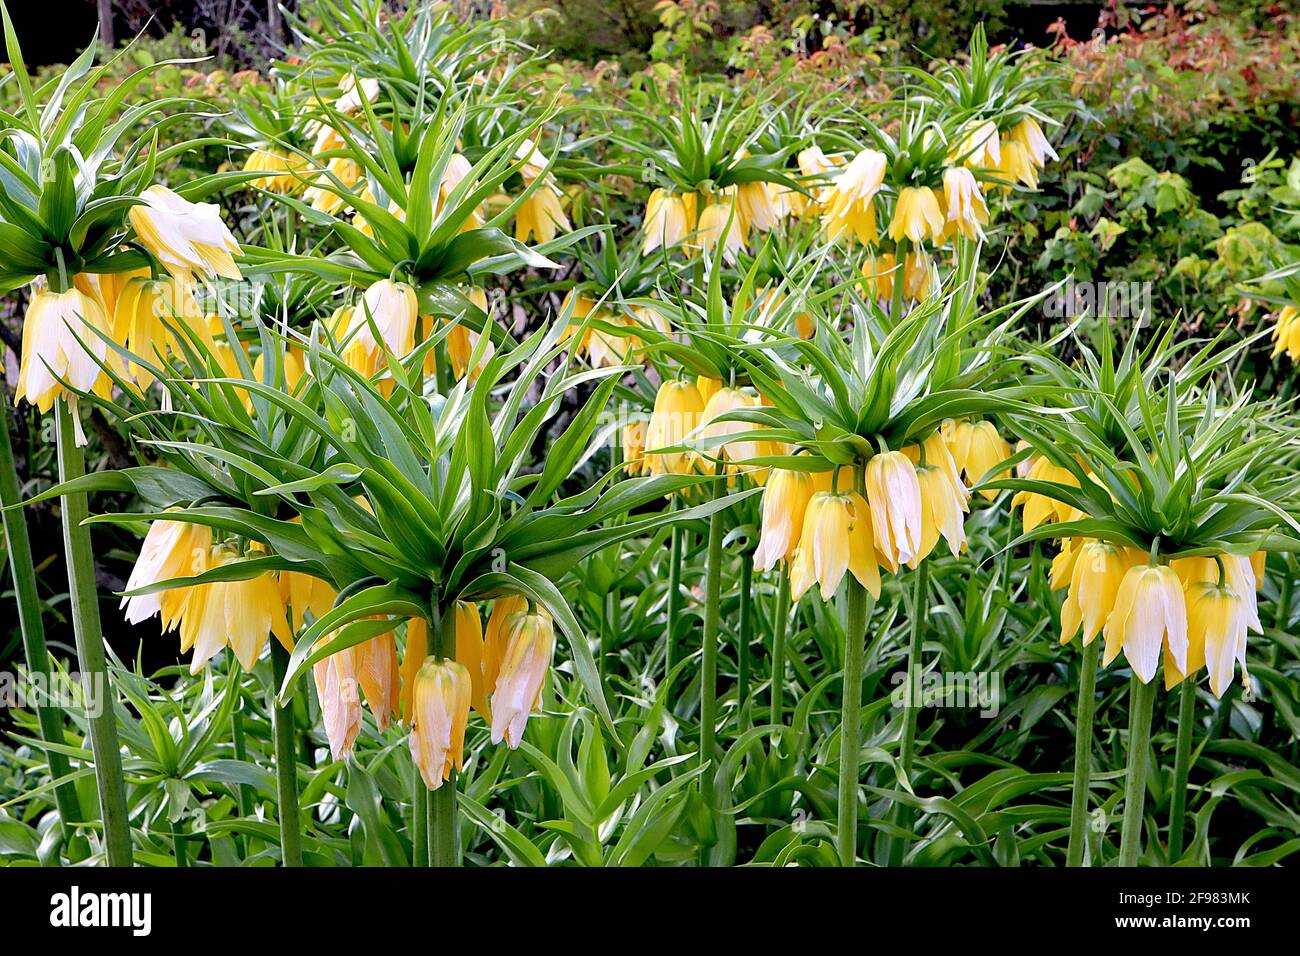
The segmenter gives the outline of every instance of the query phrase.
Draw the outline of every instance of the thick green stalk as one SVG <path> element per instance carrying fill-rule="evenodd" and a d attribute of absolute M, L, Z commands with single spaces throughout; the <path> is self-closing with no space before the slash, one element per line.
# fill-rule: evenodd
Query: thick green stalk
<path fill-rule="evenodd" d="M 723 514 L 719 512 L 710 516 L 706 571 L 705 606 L 700 675 L 700 735 L 699 764 L 704 768 L 700 780 L 701 791 L 710 814 L 716 815 L 715 779 L 720 758 L 716 742 L 717 714 L 717 658 L 719 641 L 721 577 L 723 558 Z"/>
<path fill-rule="evenodd" d="M 841 866 L 856 866 L 859 770 L 861 751 L 861 722 L 862 686 L 867 624 L 870 612 L 870 598 L 868 592 L 852 575 L 847 575 L 847 597 L 848 601 L 842 684 L 838 802 L 836 845 Z"/>
<path fill-rule="evenodd" d="M 303 865 L 301 845 L 301 822 L 297 778 L 297 754 L 293 702 L 289 701 L 283 705 L 273 704 L 272 716 L 282 856 L 284 866 L 299 867 Z M 281 688 L 288 671 L 289 653 L 276 640 L 271 640 L 271 653 L 275 688 Z"/>
<path fill-rule="evenodd" d="M 681 609 L 681 571 L 683 559 L 685 528 L 673 527 L 671 534 L 670 557 L 666 611 L 665 680 L 672 671 L 677 662 L 677 627 Z M 677 509 L 675 499 L 669 507 L 673 510 Z"/>
<path fill-rule="evenodd" d="M 428 818 L 428 799 L 429 793 L 418 770 L 416 770 L 412 803 L 411 839 L 412 843 L 412 867 L 427 867 L 429 863 Z"/>
<path fill-rule="evenodd" d="M 620 635 L 618 616 L 620 598 L 616 590 L 612 589 L 606 593 L 603 603 L 603 621 L 600 645 L 600 656 L 598 662 L 598 672 L 603 682 L 607 675 L 608 657 L 616 653 L 616 649 Z"/>
<path fill-rule="evenodd" d="M 753 565 L 753 553 L 746 551 L 741 558 L 737 651 L 738 657 L 738 671 L 737 690 L 740 709 L 744 710 L 749 697 L 751 661 L 752 615 L 753 604 L 752 593 Z"/>
<path fill-rule="evenodd" d="M 248 745 L 243 728 L 243 693 L 238 684 L 238 671 L 230 677 L 231 688 L 229 692 L 239 697 L 239 701 L 230 717 L 230 733 L 235 752 L 235 760 L 242 762 L 248 760 Z M 240 783 L 235 790 L 235 802 L 239 807 L 239 816 L 245 818 L 252 816 L 252 788 L 245 783 Z"/>
<path fill-rule="evenodd" d="M 717 659 L 720 625 L 720 605 L 723 526 L 721 512 L 710 516 L 706 574 L 705 605 L 701 667 L 700 740 L 700 761 L 702 765 L 715 758 L 717 707 L 716 691 Z"/>
<path fill-rule="evenodd" d="M 1086 849 L 1089 793 L 1091 770 L 1091 755 L 1094 738 L 1095 696 L 1099 651 L 1102 642 L 1095 639 L 1083 649 L 1080 667 L 1080 678 L 1076 712 L 1076 727 L 1069 841 L 1067 852 L 1067 866 L 1077 867 L 1083 864 Z"/>
<path fill-rule="evenodd" d="M 791 600 L 788 566 L 783 562 L 778 569 L 776 606 L 773 622 L 773 635 L 770 696 L 771 700 L 770 724 L 779 725 L 783 722 L 783 698 L 785 670 L 786 638 Z"/>
<path fill-rule="evenodd" d="M 441 787 L 429 793 L 428 800 L 429 823 L 428 828 L 429 850 L 429 865 L 436 867 L 459 867 L 458 850 L 456 844 L 457 786 L 454 773 L 453 777 L 445 781 Z"/>
<path fill-rule="evenodd" d="M 915 753 L 915 742 L 918 714 L 922 701 L 912 699 L 920 685 L 921 657 L 925 631 L 925 607 L 928 601 L 928 562 L 922 560 L 914 573 L 911 629 L 907 661 L 907 694 L 905 701 L 903 737 L 900 748 L 900 763 L 904 774 L 910 777 Z"/>
<path fill-rule="evenodd" d="M 1187 782 L 1190 769 L 1191 746 L 1195 721 L 1196 685 L 1191 677 L 1184 679 L 1180 688 L 1173 785 L 1172 789 L 1168 843 L 1168 859 L 1170 863 L 1176 862 L 1182 854 L 1186 815 Z"/>
<path fill-rule="evenodd" d="M 2 512 L 9 565 L 13 578 L 26 665 L 30 675 L 41 680 L 48 687 L 51 672 L 28 530 L 23 511 L 15 506 L 21 501 L 21 493 L 9 433 L 8 401 L 0 391 L 0 506 L 13 509 Z M 66 836 L 71 836 L 82 817 L 79 799 L 73 782 L 67 781 L 54 788 L 54 799 Z M 64 723 L 59 710 L 52 706 L 38 704 L 35 709 L 42 739 L 51 743 L 64 744 Z M 46 754 L 51 779 L 59 779 L 70 773 L 70 762 L 64 754 L 50 750 Z"/>
<path fill-rule="evenodd" d="M 921 660 L 926 620 L 924 610 L 928 597 L 928 562 L 923 560 L 914 573 L 910 633 L 907 658 L 902 737 L 900 742 L 899 761 L 900 773 L 910 781 L 915 755 L 915 742 L 919 711 L 923 703 L 921 699 Z M 886 841 L 888 866 L 901 866 L 907 845 L 903 836 L 889 836 Z M 912 809 L 900 803 L 895 805 L 892 817 L 896 827 L 904 831 L 911 826 L 913 815 Z"/>
<path fill-rule="evenodd" d="M 897 241 L 895 251 L 895 268 L 892 274 L 892 297 L 890 313 L 890 319 L 895 325 L 903 319 L 906 300 L 905 291 L 905 268 L 909 242 L 906 238 L 902 238 Z"/>
<path fill-rule="evenodd" d="M 236 671 L 231 677 L 231 686 L 228 692 L 238 695 L 239 699 L 232 714 L 232 736 L 233 748 L 236 760 L 242 762 L 247 761 L 247 750 L 243 719 L 243 695 L 238 682 L 240 672 Z M 250 818 L 253 796 L 251 787 L 240 783 L 236 790 L 237 807 L 241 819 Z M 243 834 L 235 833 L 233 837 L 242 854 L 245 844 Z"/>
<path fill-rule="evenodd" d="M 188 853 L 185 837 L 178 821 L 170 824 L 173 848 L 177 868 L 189 868 Z"/>
<path fill-rule="evenodd" d="M 457 796 L 458 776 L 454 770 L 452 776 L 428 794 L 428 824 L 427 828 L 429 865 L 436 867 L 456 867 L 460 864 L 457 842 Z M 455 646 L 455 616 L 451 608 L 447 608 L 438 622 L 431 622 L 431 634 L 435 635 L 435 653 L 444 658 L 454 658 Z"/>
<path fill-rule="evenodd" d="M 619 611 L 621 604 L 621 597 L 617 588 L 611 587 L 604 596 L 602 620 L 597 666 L 598 674 L 603 683 L 606 677 L 609 656 L 616 653 L 621 635 L 619 620 Z M 615 442 L 611 444 L 611 470 L 617 472 L 622 469 L 624 460 L 621 443 Z M 613 550 L 612 572 L 617 575 L 620 562 L 621 546 L 615 543 Z M 613 524 L 623 524 L 623 516 L 613 518 Z"/>
<path fill-rule="evenodd" d="M 449 395 L 455 384 L 446 338 L 434 346 L 435 352 L 435 384 L 439 394 L 445 396 Z M 431 324 L 430 335 L 434 333 L 435 329 Z"/>
<path fill-rule="evenodd" d="M 716 690 L 717 657 L 720 625 L 721 568 L 723 561 L 723 519 L 720 511 L 710 517 L 706 571 L 705 605 L 701 669 L 701 729 L 700 758 L 702 763 L 714 758 L 717 707 Z"/>
<path fill-rule="evenodd" d="M 99 714 L 90 716 L 90 733 L 107 861 L 110 866 L 131 866 L 133 858 L 126 796 L 116 724 L 115 697 L 109 678 L 99 612 L 94 560 L 88 528 L 82 522 L 89 516 L 86 493 L 75 493 L 62 496 L 63 535 L 69 583 L 70 608 L 83 685 L 93 683 L 102 704 Z M 85 475 L 84 454 L 75 442 L 75 411 L 63 400 L 56 403 L 58 468 L 61 482 L 67 482 Z"/>
<path fill-rule="evenodd" d="M 1130 714 L 1125 798 L 1118 865 L 1127 867 L 1136 866 L 1140 852 L 1147 773 L 1149 766 L 1149 754 L 1152 717 L 1156 688 L 1155 680 L 1144 684 L 1134 675 L 1130 689 Z"/>

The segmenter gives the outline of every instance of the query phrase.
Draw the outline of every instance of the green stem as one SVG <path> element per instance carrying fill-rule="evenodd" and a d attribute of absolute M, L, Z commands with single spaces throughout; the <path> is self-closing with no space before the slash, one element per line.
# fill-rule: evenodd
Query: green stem
<path fill-rule="evenodd" d="M 920 676 L 925 624 L 924 608 L 928 597 L 928 562 L 923 560 L 915 571 L 913 580 L 912 615 L 906 667 L 906 692 L 904 698 L 903 726 L 899 754 L 899 773 L 910 783 L 916 748 L 916 734 L 919 712 L 923 702 L 920 698 Z M 898 802 L 892 814 L 893 822 L 900 834 L 886 838 L 887 860 L 890 866 L 902 865 L 906 847 L 905 839 L 901 834 L 911 826 L 913 818 L 912 808 Z"/>
<path fill-rule="evenodd" d="M 1144 684 L 1134 675 L 1130 689 L 1130 714 L 1125 798 L 1118 865 L 1128 867 L 1136 866 L 1140 852 L 1143 813 L 1149 758 L 1150 738 L 1156 685 L 1154 680 Z"/>
<path fill-rule="evenodd" d="M 902 320 L 906 298 L 904 289 L 905 285 L 906 259 L 909 241 L 904 238 L 898 240 L 895 247 L 895 270 L 893 274 L 892 297 L 890 316 L 891 323 L 896 324 Z"/>
<path fill-rule="evenodd" d="M 717 707 L 716 686 L 718 639 L 720 627 L 720 601 L 723 527 L 721 512 L 710 516 L 707 559 L 705 605 L 701 667 L 700 742 L 700 761 L 702 766 L 715 757 Z"/>
<path fill-rule="evenodd" d="M 231 688 L 229 692 L 238 695 L 238 701 L 232 714 L 232 726 L 233 748 L 236 760 L 242 762 L 247 760 L 246 740 L 244 731 L 242 690 L 237 682 L 240 671 L 236 670 L 231 677 Z M 249 785 L 239 784 L 236 789 L 237 807 L 241 818 L 246 819 L 251 816 L 252 796 Z M 242 853 L 245 845 L 242 834 L 237 833 L 232 835 L 236 844 Z"/>
<path fill-rule="evenodd" d="M 681 572 L 683 557 L 685 529 L 680 527 L 674 527 L 671 532 L 670 558 L 666 617 L 665 680 L 672 671 L 677 662 L 677 627 L 681 609 Z M 676 510 L 675 498 L 669 508 Z"/>
<path fill-rule="evenodd" d="M 110 866 L 131 866 L 133 857 L 125 788 L 116 724 L 115 697 L 109 678 L 99 612 L 94 560 L 88 528 L 83 523 L 88 517 L 87 495 L 83 492 L 62 496 L 63 535 L 69 583 L 70 608 L 83 685 L 90 681 L 99 692 L 98 699 L 103 702 L 100 713 L 89 717 L 91 744 L 107 860 Z M 60 481 L 66 483 L 85 475 L 84 455 L 75 442 L 74 410 L 61 400 L 56 403 L 57 433 L 57 453 Z"/>
<path fill-rule="evenodd" d="M 26 665 L 30 675 L 43 680 L 48 688 L 51 672 L 28 530 L 23 511 L 17 507 L 22 498 L 10 439 L 8 403 L 5 394 L 0 390 L 0 506 L 13 509 L 2 512 L 8 558 L 13 578 Z M 82 817 L 79 799 L 72 780 L 55 787 L 54 797 L 66 838 L 71 836 Z M 37 705 L 36 712 L 41 736 L 47 743 L 65 744 L 63 720 L 59 709 L 48 705 Z M 70 762 L 65 754 L 49 750 L 46 754 L 51 779 L 59 779 L 70 774 Z"/>
<path fill-rule="evenodd" d="M 847 579 L 848 601 L 842 684 L 839 781 L 836 845 L 841 866 L 856 866 L 859 771 L 861 751 L 861 718 L 863 669 L 867 624 L 870 613 L 870 597 L 867 590 L 850 574 Z"/>
<path fill-rule="evenodd" d="M 435 385 L 440 395 L 446 396 L 450 394 L 455 382 L 445 337 L 442 342 L 435 345 Z M 434 333 L 434 329 L 431 325 L 430 334 Z"/>
<path fill-rule="evenodd" d="M 737 690 L 739 706 L 743 713 L 749 697 L 751 663 L 752 607 L 753 553 L 746 551 L 741 558 L 737 653 L 738 657 L 738 669 Z"/>
<path fill-rule="evenodd" d="M 186 843 L 182 830 L 178 822 L 172 822 L 170 827 L 176 864 L 177 868 L 188 868 L 189 864 Z"/>
<path fill-rule="evenodd" d="M 603 683 L 607 675 L 608 657 L 616 652 L 621 634 L 618 617 L 621 599 L 617 588 L 611 587 L 604 596 L 602 619 L 597 665 L 598 675 Z M 610 450 L 611 459 L 610 470 L 616 473 L 622 470 L 624 461 L 620 442 L 614 442 Z M 612 573 L 617 575 L 620 562 L 621 546 L 615 543 L 613 549 Z M 618 524 L 624 523 L 616 516 L 613 523 Z"/>
<path fill-rule="evenodd" d="M 720 599 L 723 556 L 723 513 L 718 511 L 710 517 L 708 541 L 703 638 L 700 674 L 700 741 L 699 764 L 703 769 L 700 786 L 706 806 L 711 814 L 716 814 L 715 780 L 719 759 L 716 741 L 717 713 L 717 659 L 720 624 Z"/>
<path fill-rule="evenodd" d="M 773 637 L 770 692 L 771 700 L 770 724 L 781 725 L 783 720 L 783 699 L 785 672 L 786 636 L 790 611 L 791 599 L 788 567 L 783 563 L 777 573 L 777 589 L 776 607 L 773 624 Z"/>
<path fill-rule="evenodd" d="M 436 867 L 459 867 L 459 852 L 457 844 L 457 797 L 458 775 L 453 771 L 452 776 L 428 794 L 428 823 L 427 827 L 429 865 Z M 445 658 L 454 658 L 455 646 L 455 616 L 449 607 L 430 628 L 435 646 L 431 651 Z"/>
<path fill-rule="evenodd" d="M 301 822 L 297 778 L 297 755 L 293 700 L 281 705 L 273 702 L 272 719 L 274 738 L 275 760 L 283 866 L 300 868 L 303 864 L 301 845 Z M 290 655 L 276 640 L 271 640 L 271 655 L 274 677 L 273 701 L 274 695 L 282 686 L 288 671 Z"/>
<path fill-rule="evenodd" d="M 598 662 L 598 672 L 603 682 L 607 675 L 608 663 L 607 658 L 616 652 L 619 635 L 618 611 L 620 599 L 616 590 L 611 589 L 605 596 L 603 604 L 603 626 L 600 644 L 600 658 Z M 613 567 L 617 568 L 617 559 Z"/>
<path fill-rule="evenodd" d="M 428 817 L 428 791 L 418 770 L 416 769 L 412 802 L 411 838 L 412 844 L 412 867 L 427 867 L 429 862 Z"/>
<path fill-rule="evenodd" d="M 1180 689 L 1173 785 L 1172 789 L 1168 843 L 1168 859 L 1170 863 L 1176 862 L 1182 854 L 1186 815 L 1187 784 L 1190 768 L 1191 747 L 1195 721 L 1196 686 L 1192 677 L 1184 678 Z"/>
<path fill-rule="evenodd" d="M 436 867 L 458 867 L 459 863 L 456 838 L 457 792 L 454 772 L 453 777 L 445 781 L 441 787 L 428 794 L 428 813 L 429 865 Z"/>
<path fill-rule="evenodd" d="M 1094 738 L 1095 697 L 1100 641 L 1094 640 L 1083 648 L 1080 667 L 1080 677 L 1076 713 L 1076 725 L 1069 842 L 1067 852 L 1067 866 L 1077 867 L 1083 864 L 1086 849 L 1089 793 L 1091 770 L 1091 755 Z"/>
<path fill-rule="evenodd" d="M 928 562 L 923 560 L 915 571 L 912 607 L 912 617 L 907 662 L 908 693 L 904 713 L 904 724 L 900 752 L 900 764 L 904 775 L 910 778 L 915 754 L 915 741 L 919 710 L 922 702 L 913 699 L 914 689 L 920 686 L 921 659 L 925 630 L 925 606 L 928 600 Z"/>

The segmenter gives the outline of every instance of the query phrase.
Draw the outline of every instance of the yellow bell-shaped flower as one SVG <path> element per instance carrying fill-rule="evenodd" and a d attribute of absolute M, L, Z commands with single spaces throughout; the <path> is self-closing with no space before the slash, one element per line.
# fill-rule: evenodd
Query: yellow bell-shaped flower
<path fill-rule="evenodd" d="M 1010 469 L 998 469 L 1000 465 L 1011 456 L 1011 448 L 1008 442 L 1001 437 L 993 423 L 986 420 L 974 423 L 964 420 L 948 420 L 942 423 L 940 431 L 959 471 L 968 484 L 974 486 L 985 480 L 996 480 L 1010 475 Z M 1000 493 L 995 489 L 981 489 L 978 493 L 987 500 L 993 500 Z"/>
<path fill-rule="evenodd" d="M 878 238 L 874 200 L 882 185 L 888 162 L 887 157 L 877 150 L 868 149 L 860 152 L 838 175 L 824 197 L 823 225 L 828 237 L 833 241 L 851 232 L 861 243 L 872 243 Z"/>
<path fill-rule="evenodd" d="M 1083 645 L 1088 645 L 1101 631 L 1114 607 L 1119 588 L 1130 564 L 1123 549 L 1107 542 L 1088 540 L 1079 545 L 1073 562 L 1068 594 L 1061 610 L 1061 644 L 1069 643 L 1083 626 Z"/>
<path fill-rule="evenodd" d="M 142 360 L 156 364 L 177 348 L 175 328 L 187 327 L 199 333 L 211 350 L 215 348 L 204 317 L 193 295 L 188 281 L 171 278 L 156 280 L 146 277 L 134 277 L 125 283 L 116 299 L 114 319 L 114 338 Z M 143 390 L 148 388 L 154 380 L 153 372 L 132 360 L 128 366 L 129 374 Z"/>
<path fill-rule="evenodd" d="M 982 240 L 984 236 L 983 227 L 989 223 L 989 212 L 978 183 L 971 171 L 965 167 L 949 167 L 943 175 L 945 222 L 942 237 L 944 241 L 954 235 L 960 235 L 971 240 Z"/>
<path fill-rule="evenodd" d="M 385 730 L 402 705 L 401 684 L 401 669 L 397 661 L 395 637 L 392 631 L 387 631 L 361 643 L 334 653 L 316 663 L 313 671 L 327 736 L 334 759 L 341 759 L 351 753 L 361 725 L 361 701 L 363 694 L 380 730 Z M 326 645 L 337 636 L 335 631 L 321 637 L 317 646 Z M 408 629 L 408 656 L 410 652 L 410 634 Z"/>
<path fill-rule="evenodd" d="M 720 439 L 754 430 L 760 426 L 740 421 L 718 421 L 720 417 L 734 411 L 757 407 L 761 404 L 759 397 L 737 388 L 723 387 L 713 394 L 705 405 L 700 417 L 702 439 L 715 442 Z M 770 453 L 765 443 L 753 441 L 724 441 L 714 444 L 708 453 L 728 461 L 728 471 L 737 472 L 743 470 L 745 461 Z M 712 466 L 701 457 L 701 467 L 707 471 L 712 471 Z M 757 469 L 747 469 L 753 472 L 757 475 Z M 761 469 L 765 477 L 766 469 Z"/>
<path fill-rule="evenodd" d="M 214 204 L 191 203 L 162 185 L 152 185 L 141 194 L 142 204 L 131 206 L 128 217 L 140 241 L 177 278 L 188 279 L 193 272 L 205 277 L 219 276 L 238 280 L 243 277 L 232 256 L 241 252 L 237 242 L 220 218 L 220 207 Z"/>
<path fill-rule="evenodd" d="M 385 350 L 402 359 L 413 350 L 418 319 L 418 302 L 415 290 L 408 284 L 386 279 L 377 281 L 367 288 L 359 304 L 336 313 L 334 319 L 334 334 L 342 349 L 342 358 L 349 367 L 369 378 L 386 365 Z"/>
<path fill-rule="evenodd" d="M 245 171 L 263 173 L 263 175 L 250 181 L 250 185 L 267 191 L 286 195 L 298 192 L 306 185 L 302 175 L 309 165 L 306 159 L 282 147 L 274 146 L 253 148 L 244 166 Z"/>
<path fill-rule="evenodd" d="M 841 161 L 837 158 L 828 157 L 821 148 L 814 145 L 799 152 L 797 156 L 797 163 L 809 197 L 792 190 L 785 193 L 793 214 L 802 218 L 824 215 L 825 204 L 833 188 L 833 184 L 807 181 L 820 179 L 839 167 Z"/>
<path fill-rule="evenodd" d="M 329 159 L 326 163 L 323 171 L 318 172 L 312 179 L 312 185 L 304 192 L 304 198 L 312 208 L 325 213 L 333 214 L 342 209 L 346 202 L 344 191 L 351 190 L 363 177 L 362 167 L 355 159 L 345 156 L 337 156 Z"/>
<path fill-rule="evenodd" d="M 279 587 L 282 600 L 289 612 L 292 632 L 298 635 L 306 622 L 306 615 L 309 611 L 314 619 L 319 619 L 332 608 L 337 592 L 328 582 L 309 574 L 292 571 L 280 571 L 279 576 Z"/>
<path fill-rule="evenodd" d="M 182 652 L 192 649 L 191 674 L 197 674 L 220 649 L 229 644 L 245 670 L 251 670 L 272 633 L 287 649 L 292 649 L 293 641 L 277 581 L 270 571 L 248 580 L 220 581 L 197 585 L 191 589 L 180 612 L 179 628 Z M 240 560 L 233 548 L 221 546 L 213 553 L 211 567 L 219 567 Z"/>
<path fill-rule="evenodd" d="M 754 555 L 754 567 L 761 571 L 769 571 L 783 560 L 791 560 L 800 541 L 806 511 L 813 494 L 822 489 L 818 487 L 824 475 L 784 469 L 774 469 L 766 485 L 763 496 L 760 540 Z"/>
<path fill-rule="evenodd" d="M 150 525 L 124 590 L 129 594 L 121 599 L 120 606 L 128 623 L 136 624 L 164 611 L 164 603 L 172 613 L 163 615 L 164 630 L 170 627 L 184 596 L 190 589 L 183 586 L 149 594 L 131 596 L 130 592 L 172 579 L 197 576 L 209 568 L 212 539 L 211 529 L 205 526 L 182 521 L 154 520 Z"/>
<path fill-rule="evenodd" d="M 646 435 L 646 447 L 651 453 L 645 457 L 651 474 L 688 474 L 692 469 L 692 454 L 684 451 L 653 455 L 653 450 L 680 445 L 698 426 L 705 406 L 697 386 L 687 381 L 672 380 L 663 383 L 658 390 Z"/>
<path fill-rule="evenodd" d="M 408 743 L 412 759 L 427 789 L 436 791 L 451 775 L 452 771 L 462 769 L 464 740 L 471 702 L 471 677 L 467 668 L 459 662 L 428 657 L 422 664 L 415 678 L 412 698 L 413 718 Z"/>
<path fill-rule="evenodd" d="M 74 286 L 60 293 L 43 290 L 34 292 L 24 318 L 21 361 L 15 392 L 15 404 L 23 398 L 47 413 L 59 397 L 76 398 L 59 380 L 64 380 L 74 389 L 108 398 L 112 381 L 101 365 L 120 366 L 120 361 L 104 340 L 113 330 L 99 300 Z M 77 444 L 84 444 L 83 436 L 78 435 Z"/>
<path fill-rule="evenodd" d="M 944 229 L 944 216 L 934 190 L 927 186 L 900 188 L 887 235 L 896 242 L 906 237 L 915 245 L 929 238 L 939 239 Z"/>
<path fill-rule="evenodd" d="M 1010 131 L 1010 139 L 1022 147 L 1033 164 L 1041 169 L 1049 158 L 1055 160 L 1059 158 L 1039 124 L 1031 117 L 1025 116 Z"/>
<path fill-rule="evenodd" d="M 555 643 L 553 622 L 549 613 L 533 611 L 512 613 L 505 621 L 505 647 L 491 700 L 491 741 L 497 744 L 504 738 L 511 750 L 518 747 L 531 712 L 540 705 L 540 693 L 551 663 Z"/>
<path fill-rule="evenodd" d="M 1243 686 L 1250 687 L 1250 679 L 1245 660 L 1250 613 L 1245 597 L 1230 585 L 1198 582 L 1187 589 L 1187 610 L 1189 634 L 1189 650 L 1185 666 L 1175 669 L 1172 682 L 1168 668 L 1166 672 L 1167 686 L 1173 686 L 1186 676 L 1194 676 L 1202 666 L 1208 666 L 1211 690 L 1220 699 L 1234 678 L 1236 663 L 1241 665 Z"/>
<path fill-rule="evenodd" d="M 914 465 L 921 496 L 921 528 L 920 545 L 915 557 L 908 563 L 914 568 L 931 553 L 940 536 L 944 538 L 952 554 L 956 555 L 966 548 L 964 514 L 969 511 L 969 493 L 961 480 L 955 463 L 940 433 L 936 431 L 919 446 L 909 446 L 903 450 Z"/>
<path fill-rule="evenodd" d="M 1001 160 L 1001 143 L 996 125 L 990 121 L 985 121 L 964 131 L 956 141 L 949 153 L 950 160 L 972 168 L 998 168 Z"/>
<path fill-rule="evenodd" d="M 913 462 L 903 453 L 895 451 L 877 454 L 868 461 L 865 471 L 865 484 L 873 525 L 875 549 L 884 565 L 894 574 L 902 564 L 914 565 L 921 553 L 923 522 L 921 490 Z"/>
<path fill-rule="evenodd" d="M 512 614 L 528 612 L 529 606 L 528 600 L 520 595 L 504 595 L 494 600 L 485 631 L 482 665 L 485 687 L 489 695 L 494 690 L 507 643 L 507 623 Z M 537 613 L 545 613 L 544 609 L 539 608 Z"/>
<path fill-rule="evenodd" d="M 643 220 L 643 230 L 642 253 L 647 255 L 659 248 L 672 248 L 686 239 L 695 229 L 695 193 L 671 193 L 663 189 L 654 189 L 647 202 Z"/>
<path fill-rule="evenodd" d="M 770 184 L 763 182 L 740 183 L 736 188 L 735 199 L 738 216 L 741 220 L 741 229 L 743 234 L 748 235 L 753 232 L 768 232 L 782 220 L 782 213 Z"/>
<path fill-rule="evenodd" d="M 874 294 L 876 298 L 888 302 L 892 299 L 896 260 L 894 254 L 889 252 L 868 254 L 864 259 L 860 268 L 861 274 L 866 282 L 866 289 Z"/>
<path fill-rule="evenodd" d="M 458 600 L 453 605 L 455 644 L 455 660 L 466 667 L 471 679 L 471 704 L 487 722 L 492 720 L 488 697 L 495 688 L 496 673 L 494 668 L 490 681 L 485 669 L 486 647 L 482 623 L 477 607 L 473 603 Z"/>
<path fill-rule="evenodd" d="M 515 226 L 515 238 L 521 242 L 527 242 L 531 236 L 539 243 L 549 243 L 560 233 L 572 230 L 570 221 L 561 204 L 561 192 L 549 178 L 525 198 L 516 211 Z"/>
<path fill-rule="evenodd" d="M 1003 191 L 1009 191 L 1012 183 L 1019 183 L 1032 190 L 1038 189 L 1038 170 L 1029 151 L 1019 141 L 1008 139 L 1001 143 L 1001 156 L 998 170 L 1007 183 L 1002 186 Z"/>
<path fill-rule="evenodd" d="M 1035 492 L 1017 491 L 1012 500 L 1012 507 L 1023 506 L 1022 520 L 1023 530 L 1029 532 L 1046 521 L 1066 521 L 1071 509 L 1068 504 Z M 1034 480 L 1078 487 L 1078 481 L 1068 469 L 1054 464 L 1044 457 L 1038 456 L 1032 460 L 1026 477 Z"/>
<path fill-rule="evenodd" d="M 1276 324 L 1272 332 L 1273 347 L 1271 357 L 1275 358 L 1284 351 L 1293 362 L 1300 361 L 1300 307 L 1288 304 L 1279 311 Z"/>
<path fill-rule="evenodd" d="M 645 458 L 646 437 L 648 422 L 644 420 L 628 421 L 624 426 L 621 433 L 623 467 L 626 473 L 632 476 L 646 475 L 650 474 L 649 465 Z"/>
<path fill-rule="evenodd" d="M 937 292 L 939 285 L 938 272 L 930 256 L 923 247 L 918 246 L 911 249 L 905 257 L 903 272 L 904 292 L 908 300 L 919 301 Z"/>
<path fill-rule="evenodd" d="M 721 244 L 723 261 L 728 264 L 735 263 L 737 255 L 745 248 L 745 237 L 742 222 L 735 210 L 734 198 L 729 194 L 718 197 L 717 201 L 707 206 L 699 215 L 693 247 L 706 256 L 712 256 L 714 249 Z"/>
<path fill-rule="evenodd" d="M 792 596 L 797 602 L 814 583 L 819 584 L 823 600 L 830 600 L 836 592 L 846 572 L 852 573 L 855 579 L 876 598 L 880 592 L 880 577 L 873 537 L 872 511 L 866 500 L 856 492 L 825 492 L 814 493 L 809 501 L 803 521 L 799 543 L 791 562 L 790 583 Z"/>
<path fill-rule="evenodd" d="M 1105 643 L 1103 663 L 1108 665 L 1122 649 L 1135 675 L 1145 684 L 1154 677 L 1163 649 L 1167 647 L 1178 670 L 1185 673 L 1187 667 L 1188 631 L 1187 608 L 1182 583 L 1175 571 L 1167 565 L 1154 566 L 1139 564 L 1128 569 L 1121 580 L 1112 609 L 1103 628 Z"/>

